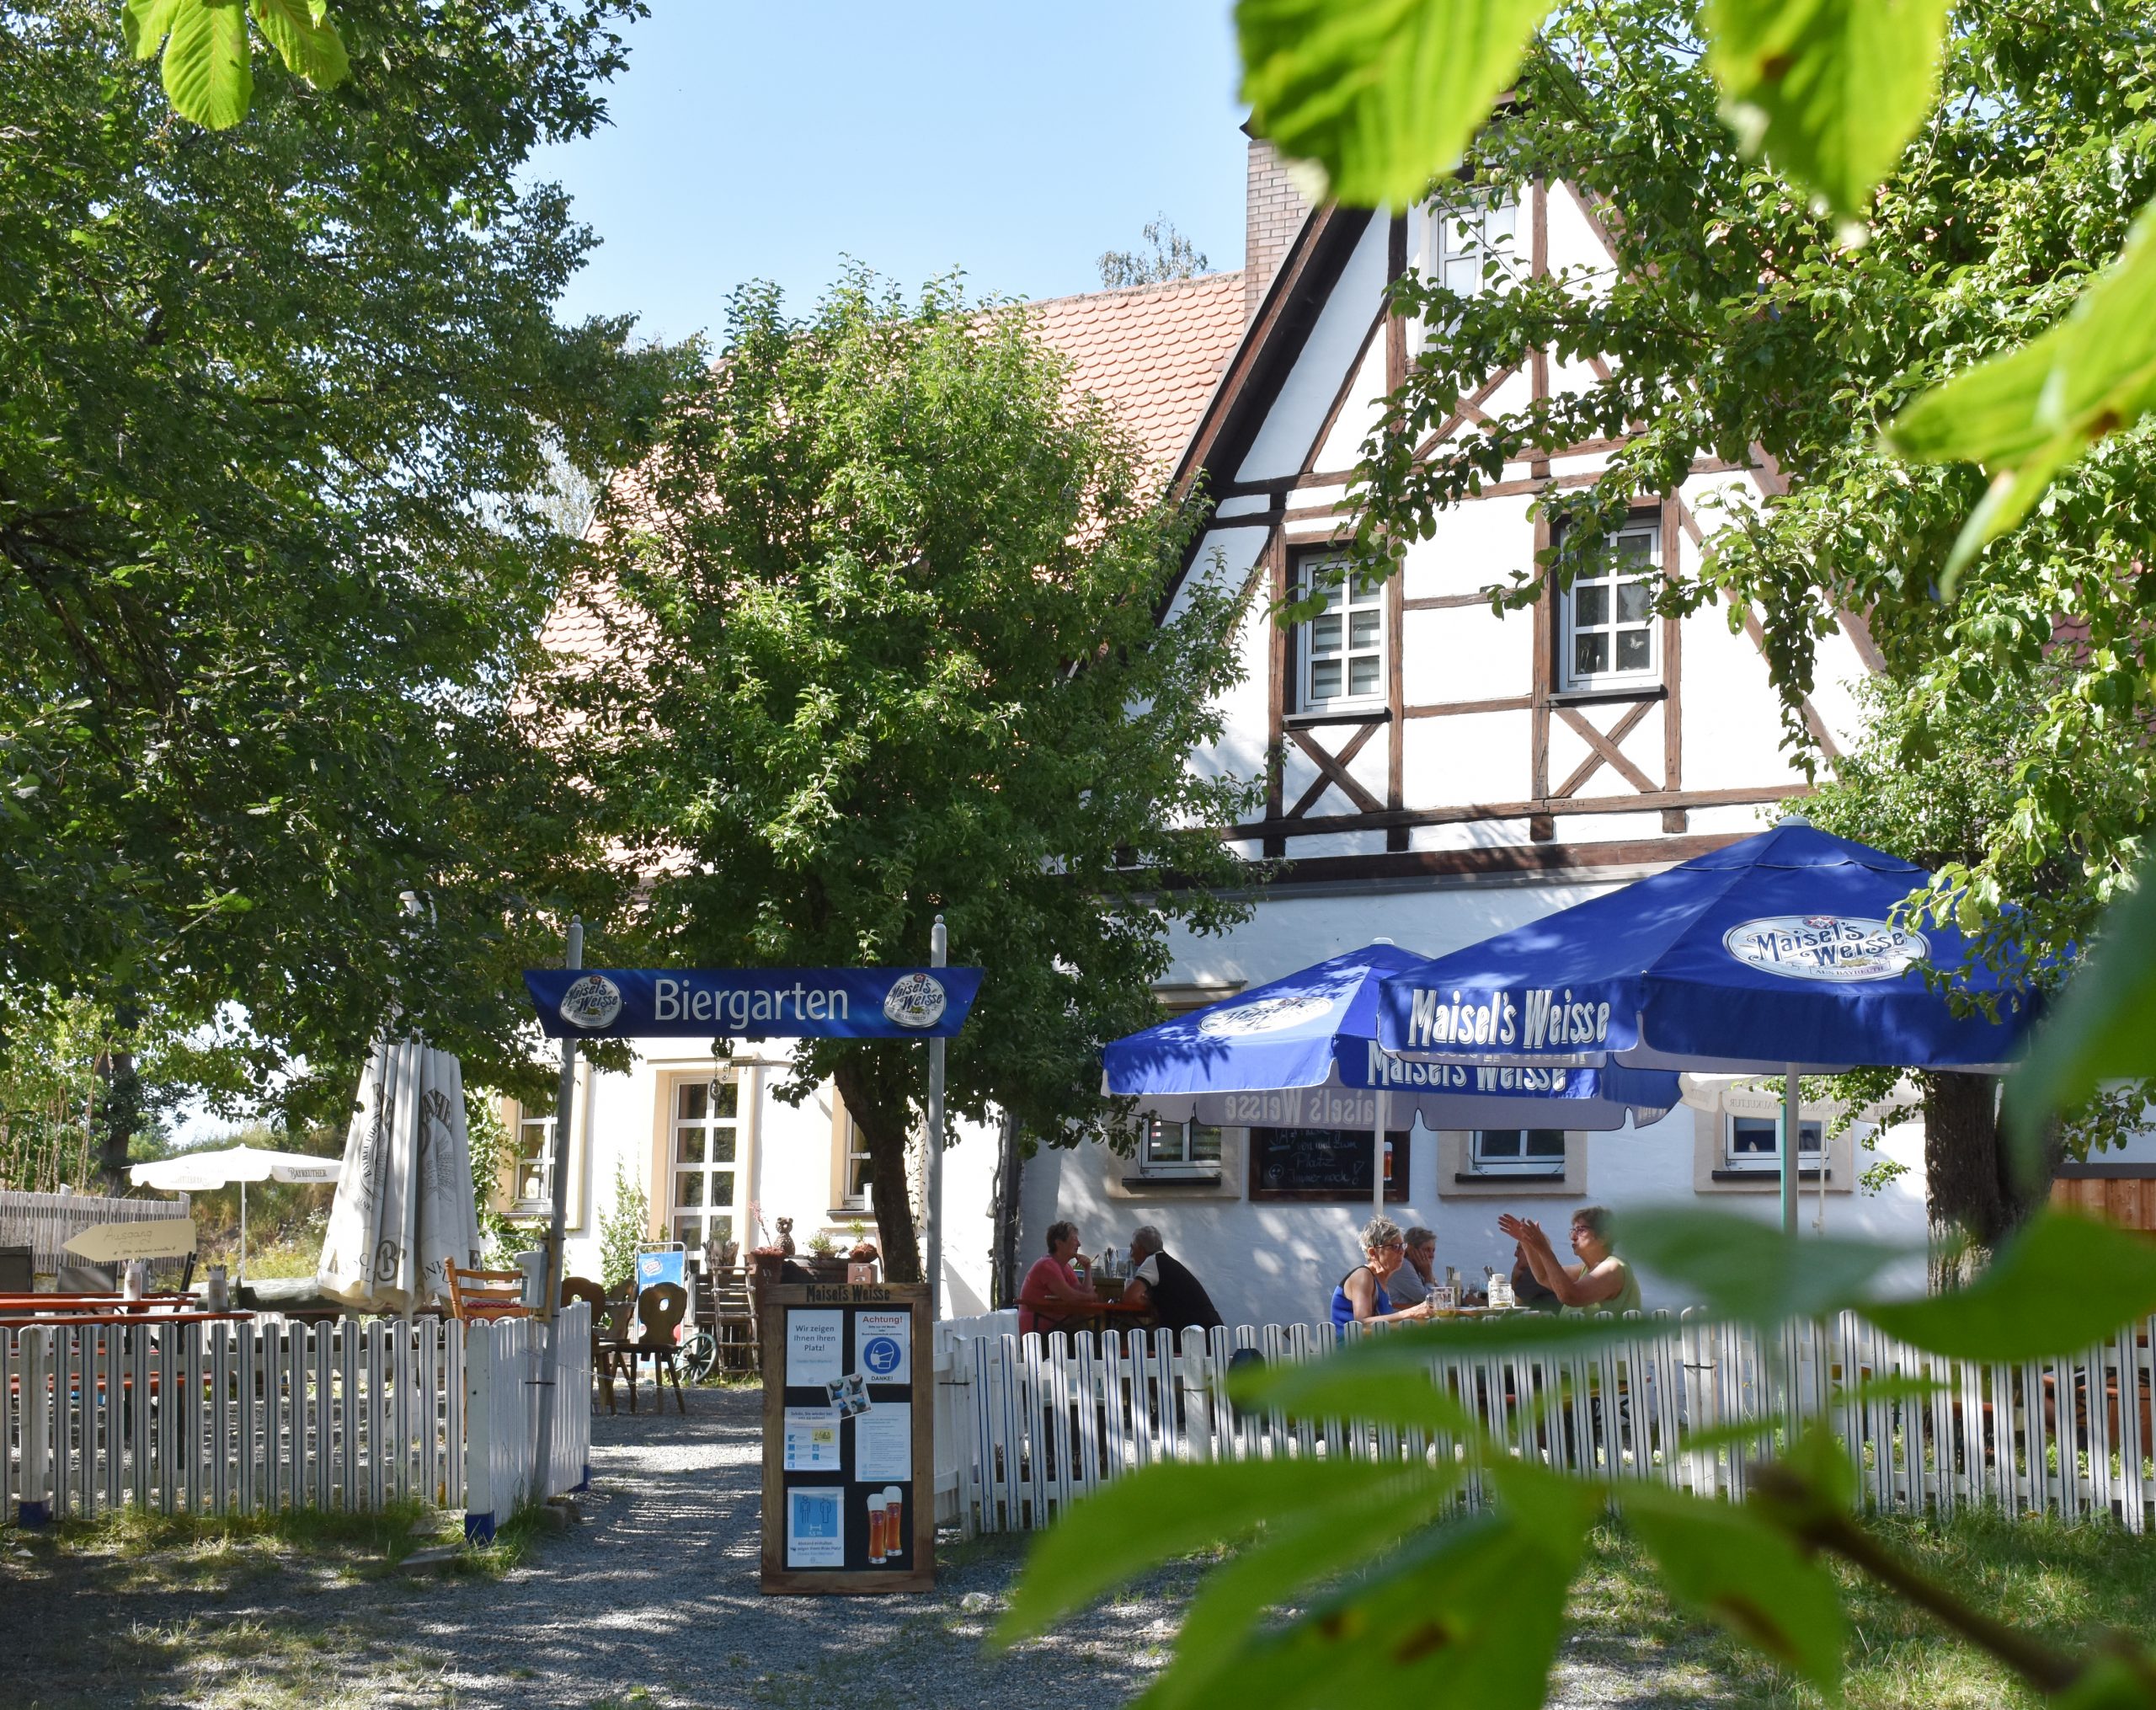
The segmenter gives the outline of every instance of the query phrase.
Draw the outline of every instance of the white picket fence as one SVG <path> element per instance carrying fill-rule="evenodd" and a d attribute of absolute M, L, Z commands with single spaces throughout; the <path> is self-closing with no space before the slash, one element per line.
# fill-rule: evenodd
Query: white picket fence
<path fill-rule="evenodd" d="M 84 1194 L 0 1190 L 0 1245 L 30 1245 L 34 1273 L 49 1277 L 73 1259 L 62 1250 L 67 1242 L 89 1227 L 105 1223 L 187 1218 L 190 1214 L 190 1199 L 184 1193 L 161 1198 L 113 1198 Z M 160 1261 L 160 1268 L 177 1268 L 178 1261 Z"/>
<path fill-rule="evenodd" d="M 410 1321 L 343 1319 L 313 1328 L 267 1316 L 251 1321 L 38 1325 L 0 1331 L 0 1517 L 33 1526 L 131 1506 L 165 1513 L 249 1515 L 302 1508 L 355 1511 L 410 1499 L 446 1509 L 469 1504 L 469 1487 L 499 1492 L 499 1470 L 531 1467 L 530 1441 L 499 1442 L 532 1377 L 531 1355 L 509 1330 L 427 1317 Z M 554 1490 L 580 1482 L 589 1454 L 589 1318 L 563 1313 L 563 1403 Z"/>
<path fill-rule="evenodd" d="M 531 1491 L 537 1445 L 539 1387 L 551 1381 L 556 1392 L 546 1494 L 552 1495 L 583 1488 L 590 1483 L 591 1371 L 590 1304 L 579 1301 L 559 1313 L 554 1371 L 543 1373 L 545 1327 L 534 1318 L 472 1324 L 467 1332 L 467 1537 L 479 1543 L 492 1541 L 498 1521 L 523 1503 Z"/>
<path fill-rule="evenodd" d="M 1432 1376 L 1512 1454 L 1580 1472 L 1652 1479 L 1707 1494 L 1743 1494 L 1749 1469 L 1774 1440 L 1692 1445 L 1726 1425 L 1752 1419 L 1826 1417 L 1848 1445 L 1866 1500 L 1876 1507 L 1947 1511 L 1971 1503 L 2068 1517 L 2109 1514 L 2137 1532 L 2156 1525 L 2151 1416 L 2153 1320 L 2077 1357 L 2001 1366 L 1946 1360 L 1897 1344 L 1850 1313 L 1828 1323 L 1795 1323 L 1770 1335 L 1667 1312 L 1627 1317 L 1634 1334 L 1592 1352 L 1452 1355 L 1431 1362 Z M 1126 1472 L 1158 1462 L 1347 1455 L 1371 1460 L 1464 1458 L 1456 1442 L 1415 1432 L 1235 1408 L 1225 1392 L 1230 1355 L 1249 1348 L 1273 1365 L 1323 1359 L 1338 1345 L 1331 1325 L 1245 1326 L 1215 1330 L 1019 1338 L 1008 1313 L 937 1327 L 938 1516 L 972 1533 L 1041 1528 L 1072 1501 Z M 1944 1387 L 1915 1397 L 1878 1393 L 1881 1380 L 1929 1379 Z M 1459 1499 L 1474 1507 L 1484 1494 L 1470 1471 Z"/>

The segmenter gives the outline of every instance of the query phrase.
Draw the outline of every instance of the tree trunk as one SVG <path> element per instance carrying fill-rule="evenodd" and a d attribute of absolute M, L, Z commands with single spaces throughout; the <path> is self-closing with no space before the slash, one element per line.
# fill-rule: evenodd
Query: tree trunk
<path fill-rule="evenodd" d="M 1930 1222 L 1936 1234 L 1956 1230 L 1983 1248 L 1993 1249 L 2040 1206 L 2048 1189 L 2046 1182 L 2025 1193 L 2017 1181 L 1998 1125 L 1997 1077 L 1979 1074 L 1937 1071 L 1923 1074 L 1927 1200 Z"/>
<path fill-rule="evenodd" d="M 143 1103 L 140 1077 L 131 1046 L 134 1029 L 139 1023 L 139 1012 L 132 1003 L 122 1002 L 116 1010 L 115 1041 L 102 1062 L 105 1089 L 99 1159 L 99 1172 L 109 1194 L 119 1195 L 126 1190 L 129 1146 L 142 1116 Z"/>
<path fill-rule="evenodd" d="M 909 1284 L 922 1280 L 922 1269 L 909 1190 L 907 1153 L 910 1127 L 905 1064 L 894 1061 L 896 1053 L 916 1047 L 903 1045 L 859 1047 L 838 1060 L 832 1077 L 847 1110 L 866 1141 L 871 1163 L 872 1193 L 885 1280 Z"/>
<path fill-rule="evenodd" d="M 1006 1114 L 1001 1123 L 994 1203 L 992 1208 L 991 1308 L 1000 1308 L 1015 1302 L 1017 1293 L 1017 1247 L 1022 1149 L 1017 1119 Z"/>

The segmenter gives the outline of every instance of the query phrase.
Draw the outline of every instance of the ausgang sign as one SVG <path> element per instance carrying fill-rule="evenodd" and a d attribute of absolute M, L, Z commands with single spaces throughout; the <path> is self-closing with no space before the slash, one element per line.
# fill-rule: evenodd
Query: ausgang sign
<path fill-rule="evenodd" d="M 554 1038 L 629 1038 L 741 1036 L 919 1039 L 956 1036 L 978 992 L 983 973 L 978 967 L 898 969 L 731 970 L 526 970 L 526 983 L 545 1034 Z"/>

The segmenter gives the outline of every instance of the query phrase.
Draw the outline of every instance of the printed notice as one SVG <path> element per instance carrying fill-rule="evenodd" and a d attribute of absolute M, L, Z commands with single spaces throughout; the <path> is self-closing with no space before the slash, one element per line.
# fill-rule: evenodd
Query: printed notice
<path fill-rule="evenodd" d="M 861 1312 L 856 1314 L 855 1327 L 857 1368 L 870 1383 L 907 1384 L 910 1382 L 910 1312 Z"/>
<path fill-rule="evenodd" d="M 840 1444 L 840 1418 L 828 1408 L 786 1408 L 783 1411 L 783 1469 L 787 1472 L 841 1472 L 842 1467 Z"/>
<path fill-rule="evenodd" d="M 862 1481 L 890 1480 L 910 1482 L 913 1477 L 910 1412 L 903 1408 L 885 1407 L 855 1419 L 855 1479 Z"/>
<path fill-rule="evenodd" d="M 842 1339 L 844 1314 L 838 1311 L 808 1311 L 790 1308 L 787 1315 L 786 1385 L 820 1387 L 839 1379 L 843 1376 Z"/>
<path fill-rule="evenodd" d="M 846 1564 L 841 1504 L 843 1486 L 788 1489 L 786 1559 L 788 1568 L 841 1568 Z"/>

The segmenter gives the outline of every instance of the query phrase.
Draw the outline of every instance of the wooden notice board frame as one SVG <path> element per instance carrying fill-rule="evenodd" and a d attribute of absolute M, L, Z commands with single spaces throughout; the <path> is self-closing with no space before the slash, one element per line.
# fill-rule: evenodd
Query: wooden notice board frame
<path fill-rule="evenodd" d="M 932 1348 L 926 1284 L 783 1285 L 764 1291 L 760 1327 L 764 1382 L 761 1591 L 773 1595 L 902 1593 L 932 1590 L 936 1579 Z M 910 1478 L 857 1476 L 860 1421 L 903 1408 L 910 1421 Z M 798 1423 L 825 1409 L 835 1429 L 835 1465 L 787 1470 L 788 1409 Z M 899 1553 L 882 1563 L 869 1561 L 868 1501 L 895 1485 L 901 1490 L 902 1523 L 891 1530 Z M 823 1381 L 795 1382 L 805 1371 L 862 1378 L 867 1413 L 846 1417 Z M 905 1382 L 878 1381 L 877 1367 L 891 1359 L 891 1315 L 903 1312 L 907 1328 Z M 789 1560 L 797 1492 L 803 1496 L 802 1518 L 825 1529 L 804 1528 L 796 1551 L 841 1558 L 825 1565 Z M 797 1328 L 800 1333 L 803 1371 L 792 1369 Z M 839 1536 L 834 1541 L 828 1530 L 835 1493 Z M 810 1452 L 828 1456 L 834 1453 L 827 1440 Z"/>

